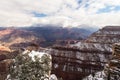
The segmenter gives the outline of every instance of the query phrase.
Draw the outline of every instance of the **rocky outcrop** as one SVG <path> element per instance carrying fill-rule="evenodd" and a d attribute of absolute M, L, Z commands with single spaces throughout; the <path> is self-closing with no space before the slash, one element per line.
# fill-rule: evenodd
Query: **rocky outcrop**
<path fill-rule="evenodd" d="M 5 80 L 5 78 L 6 78 L 9 71 L 9 69 L 12 63 L 13 63 L 13 59 L 19 54 L 23 51 L 22 50 L 18 50 L 16 51 L 12 50 L 7 47 L 3 46 L 0 46 L 0 80 Z"/>
<path fill-rule="evenodd" d="M 112 57 L 109 62 L 107 66 L 106 64 L 105 70 L 104 70 L 107 76 L 107 80 L 120 80 L 120 43 L 115 43 L 117 44 L 114 44 Z"/>
<path fill-rule="evenodd" d="M 12 50 L 7 47 L 3 46 L 0 47 L 0 80 L 5 80 L 5 79 L 7 76 L 9 72 L 10 68 L 14 61 L 13 59 L 15 59 L 17 55 L 22 54 L 20 53 L 24 53 L 22 52 L 27 49 L 28 51 L 28 52 L 33 50 L 37 51 L 39 49 L 41 51 L 46 50 L 43 48 L 37 46 L 39 45 L 33 44 L 29 44 L 29 45 L 26 49 L 22 48 L 16 50 Z"/>
<path fill-rule="evenodd" d="M 69 79 L 67 80 L 80 80 L 84 77 L 90 74 L 98 71 L 103 69 L 105 62 L 106 64 L 105 60 L 107 59 L 104 60 L 104 52 L 101 52 L 98 56 L 98 53 L 101 51 L 86 51 L 88 50 L 84 51 L 80 50 L 80 49 L 68 47 L 56 47 L 52 50 L 51 50 L 50 54 L 52 55 L 53 64 L 53 68 L 52 73 L 56 74 L 57 76 L 57 77 L 61 78 L 62 76 L 63 80 Z M 109 54 L 109 52 L 105 52 L 108 54 Z M 103 62 L 100 61 L 102 61 L 103 59 Z"/>
<path fill-rule="evenodd" d="M 8 47 L 0 46 L 0 80 L 5 80 L 6 77 L 11 63 L 12 61 L 13 60 L 9 59 L 9 55 L 11 51 Z"/>
<path fill-rule="evenodd" d="M 113 45 L 113 50 L 112 57 L 105 66 L 104 70 L 100 72 L 95 73 L 94 75 L 92 74 L 82 80 L 100 80 L 98 79 L 103 80 L 120 80 L 120 43 L 117 43 Z"/>
<path fill-rule="evenodd" d="M 112 53 L 112 44 L 118 42 L 119 42 L 120 38 L 119 36 L 120 34 L 120 27 L 118 26 L 107 26 L 94 33 L 87 39 L 83 41 L 79 42 L 76 44 L 64 47 L 58 46 L 53 47 L 51 50 L 50 54 L 52 55 L 53 59 L 53 73 L 55 73 L 58 77 L 62 77 L 63 79 L 64 80 L 79 80 L 88 75 L 92 73 L 94 74 L 96 72 L 103 70 L 105 65 L 111 57 Z"/>
<path fill-rule="evenodd" d="M 49 80 L 50 75 L 51 71 L 51 64 L 52 66 L 51 59 L 52 59 L 50 55 L 44 52 L 34 51 L 35 50 L 29 51 L 30 50 L 26 50 L 20 54 L 14 59 L 13 63 L 10 67 L 9 73 L 6 80 Z"/>
<path fill-rule="evenodd" d="M 9 68 L 10 66 L 13 61 L 12 59 L 7 59 L 0 61 L 0 80 L 5 80 L 6 76 L 7 78 L 7 72 L 8 74 Z"/>

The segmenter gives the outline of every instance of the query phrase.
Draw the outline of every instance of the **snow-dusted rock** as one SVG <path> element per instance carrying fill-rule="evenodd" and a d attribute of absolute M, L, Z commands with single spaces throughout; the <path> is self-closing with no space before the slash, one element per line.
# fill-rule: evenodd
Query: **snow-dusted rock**
<path fill-rule="evenodd" d="M 120 43 L 117 43 L 113 45 L 113 52 L 111 60 L 107 63 L 109 64 L 106 64 L 104 70 L 100 72 L 95 73 L 95 75 L 90 75 L 82 80 L 120 80 Z"/>
<path fill-rule="evenodd" d="M 10 68 L 10 73 L 8 75 L 6 80 L 39 80 L 43 79 L 45 80 L 49 80 L 50 75 L 51 71 L 52 64 L 51 61 L 51 55 L 48 54 L 43 52 L 33 51 L 27 51 L 29 50 L 25 51 L 21 54 L 20 54 L 14 59 L 14 63 Z"/>

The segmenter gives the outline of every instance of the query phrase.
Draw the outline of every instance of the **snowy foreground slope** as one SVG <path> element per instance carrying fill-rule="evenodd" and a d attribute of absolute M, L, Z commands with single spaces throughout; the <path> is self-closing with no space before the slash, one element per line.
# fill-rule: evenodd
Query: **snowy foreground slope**
<path fill-rule="evenodd" d="M 82 80 L 120 80 L 120 43 L 116 43 L 113 47 L 113 52 L 111 60 L 108 62 L 108 65 L 107 63 L 103 71 L 95 73 L 96 74 L 92 74 Z"/>
<path fill-rule="evenodd" d="M 52 67 L 51 59 L 52 61 L 51 55 L 48 54 L 44 52 L 33 51 L 29 51 L 28 50 L 24 51 L 21 55 L 20 53 L 14 60 L 14 63 L 13 64 L 10 68 L 10 72 L 9 75 L 8 75 L 6 80 L 57 80 L 57 78 L 53 73 L 51 76 L 51 65 Z"/>

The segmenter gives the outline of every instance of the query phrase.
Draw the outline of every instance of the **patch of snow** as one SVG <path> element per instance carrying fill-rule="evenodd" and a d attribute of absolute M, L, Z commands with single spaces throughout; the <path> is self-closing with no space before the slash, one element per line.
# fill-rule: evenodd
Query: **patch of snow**
<path fill-rule="evenodd" d="M 118 60 L 111 60 L 111 62 L 118 63 Z"/>
<path fill-rule="evenodd" d="M 35 60 L 35 56 L 38 56 L 36 57 L 40 58 L 45 54 L 47 53 L 42 52 L 32 51 L 28 54 L 29 56 L 30 57 L 31 57 L 34 62 Z"/>
<path fill-rule="evenodd" d="M 68 66 L 64 65 L 63 70 L 64 71 L 66 71 L 66 67 Z"/>
<path fill-rule="evenodd" d="M 24 55 L 25 54 L 31 52 L 29 50 L 25 50 L 22 54 Z"/>
<path fill-rule="evenodd" d="M 106 75 L 105 75 L 104 71 L 99 72 L 95 73 L 94 77 L 93 75 L 89 75 L 89 76 L 83 79 L 84 80 L 106 80 L 104 79 Z"/>
<path fill-rule="evenodd" d="M 51 74 L 53 75 L 50 75 L 50 79 L 48 80 L 58 80 L 55 74 Z"/>
<path fill-rule="evenodd" d="M 58 64 L 54 64 L 54 68 L 58 68 L 59 65 Z"/>

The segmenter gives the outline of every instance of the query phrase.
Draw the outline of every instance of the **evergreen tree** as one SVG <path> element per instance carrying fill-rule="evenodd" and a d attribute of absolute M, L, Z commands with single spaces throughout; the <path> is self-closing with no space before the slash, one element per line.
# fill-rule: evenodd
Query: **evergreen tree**
<path fill-rule="evenodd" d="M 51 56 L 47 54 L 43 54 L 40 58 L 40 56 L 38 56 L 42 54 L 40 52 L 36 52 L 40 54 L 39 55 L 33 55 L 35 54 L 35 50 L 34 52 L 27 52 L 23 54 L 18 55 L 15 59 L 13 64 L 10 68 L 9 76 L 8 76 L 7 80 L 17 80 L 15 79 L 20 80 L 48 80 L 50 75 L 51 67 Z M 32 56 L 28 55 L 31 54 L 32 54 Z"/>

